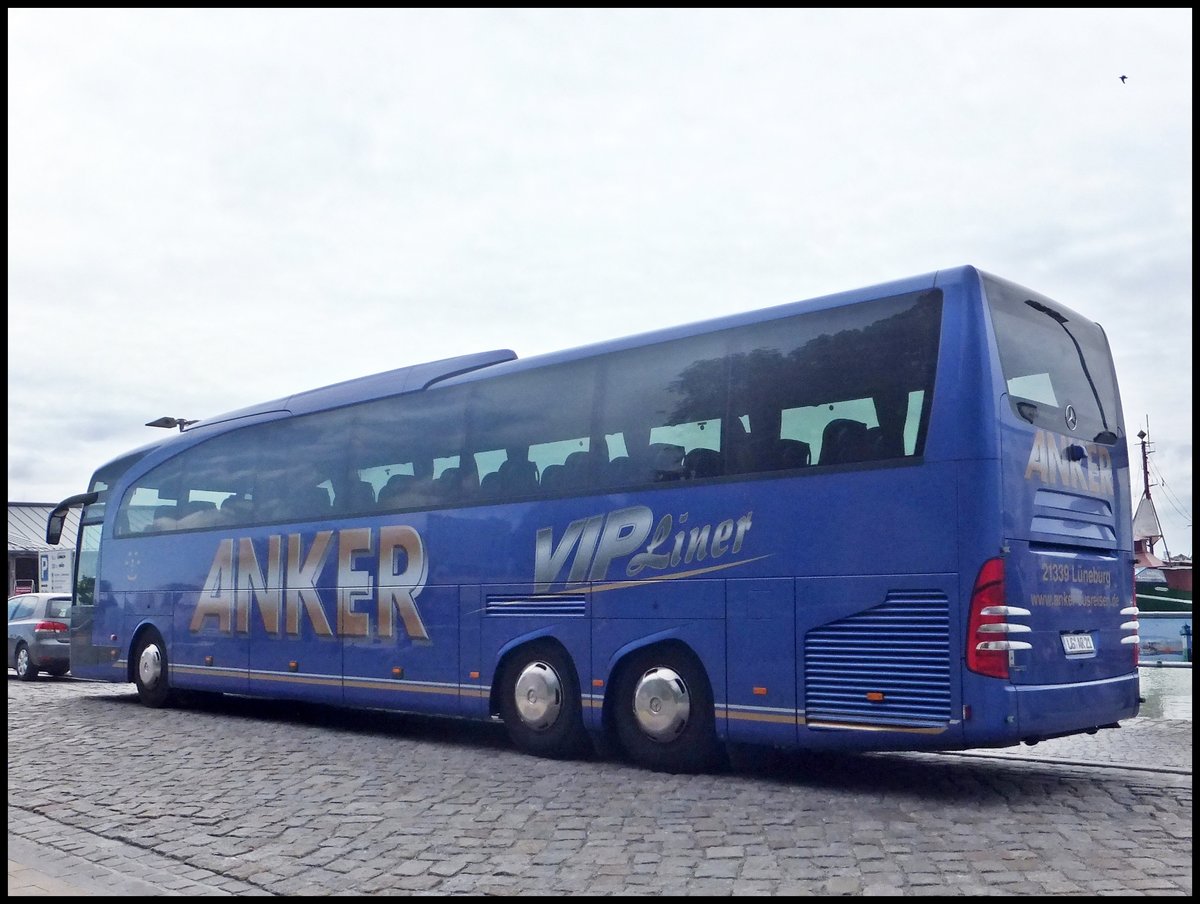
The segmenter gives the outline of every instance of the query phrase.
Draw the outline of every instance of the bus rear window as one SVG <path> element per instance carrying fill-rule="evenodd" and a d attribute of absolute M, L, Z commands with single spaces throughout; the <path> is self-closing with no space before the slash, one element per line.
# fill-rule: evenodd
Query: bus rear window
<path fill-rule="evenodd" d="M 1032 292 L 998 278 L 985 276 L 983 280 L 998 346 L 1008 399 L 1016 415 L 1036 426 L 1102 443 L 1115 443 L 1122 432 L 1114 371 L 1108 343 L 1102 329 L 1095 323 Z"/>

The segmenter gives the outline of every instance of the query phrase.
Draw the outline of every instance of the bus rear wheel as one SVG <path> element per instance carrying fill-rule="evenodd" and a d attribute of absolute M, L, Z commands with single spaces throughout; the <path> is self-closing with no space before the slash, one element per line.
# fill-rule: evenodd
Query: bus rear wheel
<path fill-rule="evenodd" d="M 613 718 L 618 738 L 627 755 L 637 764 L 656 771 L 675 773 L 694 773 L 710 771 L 721 763 L 723 749 L 716 735 L 713 698 L 710 684 L 702 666 L 690 652 L 663 646 L 635 653 L 620 671 L 613 690 Z"/>
<path fill-rule="evenodd" d="M 573 666 L 567 654 L 556 643 L 538 642 L 518 651 L 504 667 L 499 700 L 500 714 L 512 743 L 520 750 L 531 755 L 550 758 L 569 758 L 582 755 L 588 748 L 588 737 L 583 724 L 579 683 Z"/>
<path fill-rule="evenodd" d="M 147 707 L 158 708 L 166 706 L 171 698 L 169 680 L 168 661 L 164 643 L 160 635 L 152 630 L 144 634 L 138 644 L 134 660 L 135 672 L 135 682 L 141 703 Z"/>

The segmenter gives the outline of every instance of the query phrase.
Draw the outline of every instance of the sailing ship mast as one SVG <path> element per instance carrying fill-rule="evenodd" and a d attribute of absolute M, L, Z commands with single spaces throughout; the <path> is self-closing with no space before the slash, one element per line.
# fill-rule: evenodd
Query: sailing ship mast
<path fill-rule="evenodd" d="M 1147 428 L 1137 434 L 1141 444 L 1144 490 L 1133 519 L 1133 531 L 1135 558 L 1138 564 L 1159 565 L 1164 563 L 1154 554 L 1154 546 L 1157 540 L 1163 540 L 1165 552 L 1169 560 L 1169 552 L 1166 547 L 1162 529 L 1150 491 L 1149 456 L 1150 452 L 1148 426 L 1147 420 Z"/>

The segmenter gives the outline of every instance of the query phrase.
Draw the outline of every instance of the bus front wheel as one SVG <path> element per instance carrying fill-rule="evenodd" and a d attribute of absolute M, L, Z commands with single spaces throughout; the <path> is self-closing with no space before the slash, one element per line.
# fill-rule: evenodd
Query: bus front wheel
<path fill-rule="evenodd" d="M 143 635 L 139 642 L 134 660 L 135 673 L 134 677 L 140 701 L 143 705 L 153 708 L 159 708 L 167 705 L 171 696 L 169 684 L 168 661 L 164 642 L 159 634 L 152 630 Z"/>
<path fill-rule="evenodd" d="M 579 684 L 570 658 L 557 644 L 545 641 L 535 643 L 513 655 L 504 668 L 499 701 L 500 714 L 512 744 L 525 753 L 547 758 L 569 758 L 581 755 L 587 750 L 588 736 L 583 725 Z"/>
<path fill-rule="evenodd" d="M 613 717 L 618 738 L 629 757 L 638 764 L 656 771 L 676 773 L 695 773 L 709 771 L 721 763 L 722 748 L 716 735 L 713 696 L 707 676 L 698 661 L 688 652 L 668 646 L 636 652 L 620 671 L 613 690 Z"/>

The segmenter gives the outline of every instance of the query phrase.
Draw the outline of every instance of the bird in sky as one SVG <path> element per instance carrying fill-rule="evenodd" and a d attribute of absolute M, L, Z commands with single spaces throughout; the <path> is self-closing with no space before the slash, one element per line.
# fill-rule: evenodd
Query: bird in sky
<path fill-rule="evenodd" d="M 1123 84 L 1124 83 L 1126 82 L 1127 77 L 1126 75 L 1122 75 L 1119 77 Z"/>

